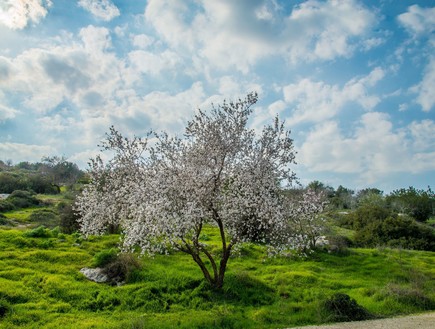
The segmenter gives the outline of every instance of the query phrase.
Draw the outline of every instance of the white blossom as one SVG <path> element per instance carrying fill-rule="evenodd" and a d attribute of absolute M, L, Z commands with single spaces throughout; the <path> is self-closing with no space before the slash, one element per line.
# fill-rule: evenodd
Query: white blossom
<path fill-rule="evenodd" d="M 198 265 L 209 283 L 218 288 L 222 287 L 227 262 L 234 245 L 255 239 L 285 248 L 299 246 L 299 242 L 288 228 L 288 207 L 285 203 L 282 188 L 295 180 L 291 166 L 294 162 L 293 142 L 281 121 L 277 118 L 257 136 L 253 130 L 247 128 L 248 120 L 258 96 L 252 92 L 245 99 L 213 106 L 209 114 L 199 110 L 192 120 L 188 122 L 183 138 L 172 137 L 165 133 L 152 133 L 156 142 L 152 145 L 140 138 L 126 139 L 112 127 L 103 146 L 104 150 L 114 151 L 114 156 L 106 165 L 98 158 L 92 161 L 90 171 L 91 181 L 77 201 L 77 209 L 81 215 L 81 231 L 86 235 L 103 233 L 108 225 L 118 226 L 122 229 L 124 250 L 128 250 L 139 246 L 143 252 L 150 254 L 175 249 L 188 253 Z M 221 243 L 219 255 L 212 254 L 211 249 L 200 241 L 201 232 L 205 225 L 215 225 L 220 232 Z M 308 207 L 311 205 L 303 203 L 299 207 Z"/>

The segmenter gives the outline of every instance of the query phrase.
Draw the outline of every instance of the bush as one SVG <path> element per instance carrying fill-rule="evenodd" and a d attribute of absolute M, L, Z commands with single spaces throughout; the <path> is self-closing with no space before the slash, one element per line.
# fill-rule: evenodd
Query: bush
<path fill-rule="evenodd" d="M 79 215 L 73 210 L 72 203 L 70 202 L 61 202 L 57 207 L 59 213 L 60 219 L 60 228 L 61 232 L 68 234 L 71 234 L 78 231 L 80 227 L 79 223 L 78 222 Z"/>
<path fill-rule="evenodd" d="M 0 299 L 0 319 L 6 316 L 7 313 L 10 313 L 11 309 L 11 306 L 8 301 L 4 300 L 5 299 Z"/>
<path fill-rule="evenodd" d="M 0 200 L 0 212 L 5 212 L 10 211 L 15 209 L 15 207 L 13 203 L 11 201 L 7 200 Z"/>
<path fill-rule="evenodd" d="M 129 282 L 132 275 L 134 271 L 138 270 L 140 268 L 140 264 L 136 256 L 128 253 L 121 253 L 114 259 L 104 267 L 103 271 L 113 283 L 125 282 Z"/>
<path fill-rule="evenodd" d="M 342 293 L 336 293 L 329 298 L 320 303 L 320 308 L 322 321 L 329 322 L 337 322 L 356 321 L 360 321 L 374 318 L 374 316 L 370 313 L 363 307 L 359 305 L 356 301 L 346 294 Z"/>
<path fill-rule="evenodd" d="M 435 306 L 435 301 L 426 296 L 422 290 L 416 287 L 403 287 L 394 284 L 390 284 L 387 288 L 387 295 L 390 296 L 402 304 L 408 305 L 413 307 L 417 307 L 423 310 L 433 310 Z"/>
<path fill-rule="evenodd" d="M 359 230 L 364 228 L 372 223 L 376 221 L 382 221 L 392 215 L 391 211 L 378 205 L 365 204 L 353 212 L 345 216 L 341 217 L 339 222 L 340 226 L 352 229 Z"/>
<path fill-rule="evenodd" d="M 101 251 L 94 255 L 93 262 L 93 266 L 96 267 L 103 267 L 115 260 L 118 254 L 118 251 L 112 248 L 112 249 L 105 250 Z"/>
<path fill-rule="evenodd" d="M 348 252 L 348 247 L 352 247 L 353 243 L 352 240 L 345 236 L 339 235 L 335 235 L 333 236 L 327 236 L 326 239 L 328 242 L 327 248 L 329 252 L 341 254 L 344 254 Z"/>
<path fill-rule="evenodd" d="M 40 205 L 40 201 L 36 198 L 34 196 L 31 192 L 20 190 L 15 190 L 11 195 L 10 194 L 6 200 L 10 202 L 17 208 L 25 208 Z"/>
<path fill-rule="evenodd" d="M 429 226 L 417 222 L 413 219 L 405 216 L 392 215 L 384 220 L 377 220 L 370 223 L 363 228 L 357 231 L 355 235 L 355 241 L 362 246 L 371 247 L 375 247 L 381 245 L 386 245 L 390 247 L 398 247 L 408 249 L 435 251 L 435 230 Z"/>
<path fill-rule="evenodd" d="M 27 237 L 36 238 L 47 238 L 52 236 L 51 231 L 47 229 L 43 226 L 39 226 L 39 227 L 24 233 L 23 232 L 23 236 Z"/>
<path fill-rule="evenodd" d="M 93 262 L 93 266 L 102 268 L 104 272 L 112 283 L 118 283 L 124 281 L 128 281 L 132 273 L 136 270 L 140 268 L 140 264 L 136 256 L 128 253 L 118 253 L 118 251 L 112 248 L 113 249 L 104 250 L 98 253 L 94 257 Z"/>
<path fill-rule="evenodd" d="M 58 217 L 56 213 L 55 214 L 52 210 L 46 209 L 40 209 L 42 210 L 37 210 L 31 213 L 28 219 L 32 222 L 44 222 L 44 223 L 57 221 Z"/>
<path fill-rule="evenodd" d="M 26 188 L 24 184 L 22 182 L 19 175 L 14 173 L 4 172 L 5 173 L 0 173 L 0 193 L 11 193 L 15 190 L 20 189 L 24 189 Z"/>
<path fill-rule="evenodd" d="M 8 219 L 2 214 L 0 214 L 0 225 L 9 225 L 10 223 Z"/>

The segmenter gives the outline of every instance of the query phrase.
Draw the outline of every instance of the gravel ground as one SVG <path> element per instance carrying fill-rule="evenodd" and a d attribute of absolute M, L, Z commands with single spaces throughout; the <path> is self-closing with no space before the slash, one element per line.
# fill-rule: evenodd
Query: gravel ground
<path fill-rule="evenodd" d="M 293 328 L 291 329 L 391 329 L 435 329 L 435 313 L 427 313 L 425 314 L 408 316 L 384 319 L 364 321 L 354 322 L 348 322 L 329 325 L 313 326 L 309 326 Z"/>

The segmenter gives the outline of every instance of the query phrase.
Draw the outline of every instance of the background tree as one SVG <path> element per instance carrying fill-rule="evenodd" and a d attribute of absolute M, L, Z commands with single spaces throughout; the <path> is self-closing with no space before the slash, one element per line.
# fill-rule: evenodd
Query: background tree
<path fill-rule="evenodd" d="M 277 117 L 272 125 L 265 126 L 259 137 L 247 127 L 248 119 L 257 100 L 257 94 L 248 94 L 246 99 L 214 106 L 209 114 L 200 110 L 187 125 L 184 138 L 170 137 L 165 133 L 154 134 L 155 144 L 149 147 L 146 139 L 137 138 L 129 139 L 124 137 L 112 127 L 102 148 L 114 152 L 114 157 L 105 165 L 99 156 L 92 161 L 90 173 L 91 182 L 77 201 L 76 208 L 81 215 L 81 230 L 86 235 L 103 233 L 109 224 L 120 225 L 123 231 L 124 250 L 138 246 L 146 253 L 161 252 L 171 248 L 188 253 L 200 268 L 206 280 L 215 288 L 222 288 L 227 263 L 234 245 L 258 237 L 258 232 L 265 232 L 260 240 L 281 246 L 296 243 L 288 233 L 288 224 L 283 203 L 282 185 L 290 184 L 296 177 L 290 167 L 294 162 L 293 142 Z M 220 235 L 220 245 L 218 251 L 200 241 L 202 231 L 205 225 L 215 225 Z"/>
<path fill-rule="evenodd" d="M 40 167 L 40 171 L 48 178 L 51 183 L 56 189 L 59 194 L 60 192 L 60 187 L 63 185 L 70 185 L 76 182 L 83 174 L 76 164 L 68 161 L 65 157 L 54 156 L 50 157 L 48 156 L 42 158 L 42 164 Z"/>
<path fill-rule="evenodd" d="M 410 187 L 407 189 L 402 188 L 398 190 L 393 191 L 390 195 L 387 196 L 386 200 L 389 206 L 394 210 L 398 212 L 407 214 L 411 216 L 415 219 L 419 221 L 423 222 L 430 218 L 431 216 L 435 214 L 435 195 L 429 186 L 426 191 Z"/>
<path fill-rule="evenodd" d="M 353 197 L 354 191 L 350 189 L 346 188 L 341 185 L 340 185 L 334 193 L 332 197 L 330 199 L 331 205 L 332 205 L 337 209 L 349 209 L 353 208 L 354 204 L 354 200 Z"/>
<path fill-rule="evenodd" d="M 322 235 L 326 234 L 327 227 L 325 222 L 325 218 L 320 216 L 328 202 L 327 201 L 325 193 L 321 190 L 318 191 L 308 188 L 301 194 L 293 194 L 293 197 L 289 197 L 289 215 L 290 225 L 289 227 L 294 238 L 298 240 L 300 245 L 301 251 L 305 252 L 316 247 L 316 244 Z"/>

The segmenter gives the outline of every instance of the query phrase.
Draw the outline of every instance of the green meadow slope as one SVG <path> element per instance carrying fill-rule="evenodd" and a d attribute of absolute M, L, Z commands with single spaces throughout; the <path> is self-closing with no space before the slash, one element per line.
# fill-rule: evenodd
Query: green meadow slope
<path fill-rule="evenodd" d="M 336 293 L 347 294 L 374 317 L 387 317 L 402 314 L 418 313 L 435 309 L 435 256 L 432 252 L 385 249 L 349 249 L 337 254 L 320 251 L 305 259 L 286 257 L 269 258 L 264 247 L 253 244 L 244 244 L 235 256 L 230 259 L 224 289 L 220 291 L 212 291 L 204 282 L 200 270 L 188 256 L 178 253 L 139 258 L 140 268 L 135 268 L 128 273 L 125 284 L 120 286 L 94 283 L 88 280 L 79 272 L 81 268 L 94 266 L 99 256 L 118 246 L 119 236 L 111 235 L 83 240 L 77 235 L 59 234 L 57 230 L 26 231 L 4 228 L 0 232 L 0 328 L 241 328 L 279 328 L 323 323 L 334 319 L 324 307 L 326 301 Z M 217 244 L 216 231 L 210 227 L 203 237 L 204 243 Z"/>

